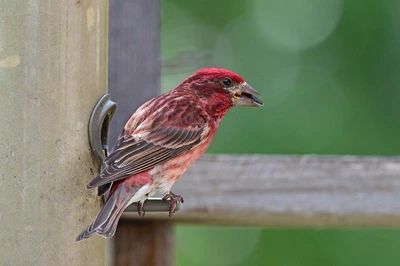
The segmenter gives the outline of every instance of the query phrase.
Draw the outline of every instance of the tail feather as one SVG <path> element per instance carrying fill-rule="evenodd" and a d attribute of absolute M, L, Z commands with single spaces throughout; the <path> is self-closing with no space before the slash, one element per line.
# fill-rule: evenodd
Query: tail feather
<path fill-rule="evenodd" d="M 129 184 L 125 184 L 123 183 L 111 194 L 98 214 L 94 221 L 84 230 L 79 234 L 75 240 L 75 243 L 90 237 L 95 233 L 106 238 L 110 238 L 114 235 L 120 218 L 123 212 L 128 205 L 131 199 L 137 190 L 130 187 Z"/>

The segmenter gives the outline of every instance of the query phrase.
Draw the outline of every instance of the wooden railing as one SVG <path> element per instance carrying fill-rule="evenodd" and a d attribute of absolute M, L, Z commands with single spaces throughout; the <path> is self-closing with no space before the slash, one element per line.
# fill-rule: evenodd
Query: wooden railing
<path fill-rule="evenodd" d="M 306 155 L 302 156 L 233 155 L 204 156 L 194 164 L 174 186 L 174 190 L 184 196 L 186 202 L 181 205 L 181 210 L 173 218 L 175 222 L 182 222 L 250 226 L 274 226 L 285 227 L 302 226 L 315 227 L 382 226 L 387 227 L 400 226 L 400 157 L 317 156 Z M 149 214 L 147 218 L 167 218 L 163 213 Z M 137 217 L 133 213 L 127 217 Z"/>

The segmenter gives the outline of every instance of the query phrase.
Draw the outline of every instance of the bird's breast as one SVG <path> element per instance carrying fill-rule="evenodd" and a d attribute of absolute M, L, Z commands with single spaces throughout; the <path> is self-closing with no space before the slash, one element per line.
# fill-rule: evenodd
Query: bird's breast
<path fill-rule="evenodd" d="M 193 163 L 201 157 L 207 149 L 211 143 L 212 138 L 211 134 L 196 146 L 190 150 L 180 155 L 169 160 L 163 164 L 157 166 L 153 168 L 150 172 L 150 174 L 153 178 L 155 182 L 160 183 L 160 186 L 165 187 L 171 187 L 184 173 L 191 165 Z"/>

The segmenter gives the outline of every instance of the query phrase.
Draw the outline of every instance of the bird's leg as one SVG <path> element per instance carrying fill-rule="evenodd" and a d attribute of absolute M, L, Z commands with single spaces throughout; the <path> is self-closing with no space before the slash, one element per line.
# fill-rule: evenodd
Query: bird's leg
<path fill-rule="evenodd" d="M 137 205 L 138 203 L 138 212 L 139 216 L 143 217 L 145 214 L 145 212 L 143 210 L 143 203 L 140 201 L 138 201 Z"/>
<path fill-rule="evenodd" d="M 148 198 L 149 194 L 146 194 L 145 196 L 145 200 L 144 198 L 143 202 L 139 200 L 137 204 L 138 204 L 138 212 L 139 216 L 143 217 L 145 214 L 144 209 L 143 211 L 144 200 L 145 202 Z"/>
<path fill-rule="evenodd" d="M 182 196 L 180 195 L 175 194 L 171 191 L 163 197 L 162 200 L 165 201 L 169 200 L 169 217 L 172 218 L 172 217 L 175 212 L 176 204 L 178 202 L 184 203 L 184 200 Z"/>

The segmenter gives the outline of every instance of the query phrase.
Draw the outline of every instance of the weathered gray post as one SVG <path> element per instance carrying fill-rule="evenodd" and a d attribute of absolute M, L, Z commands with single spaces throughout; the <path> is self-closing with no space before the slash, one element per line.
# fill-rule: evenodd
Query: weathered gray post
<path fill-rule="evenodd" d="M 107 90 L 107 54 L 108 0 L 0 0 L 0 194 L 0 265 L 105 265 L 105 241 L 99 237 L 93 237 L 81 243 L 74 243 L 75 236 L 96 216 L 100 203 L 95 190 L 85 191 L 85 185 L 98 171 L 98 161 L 91 155 L 87 132 L 87 124 L 93 107 L 97 101 Z"/>

